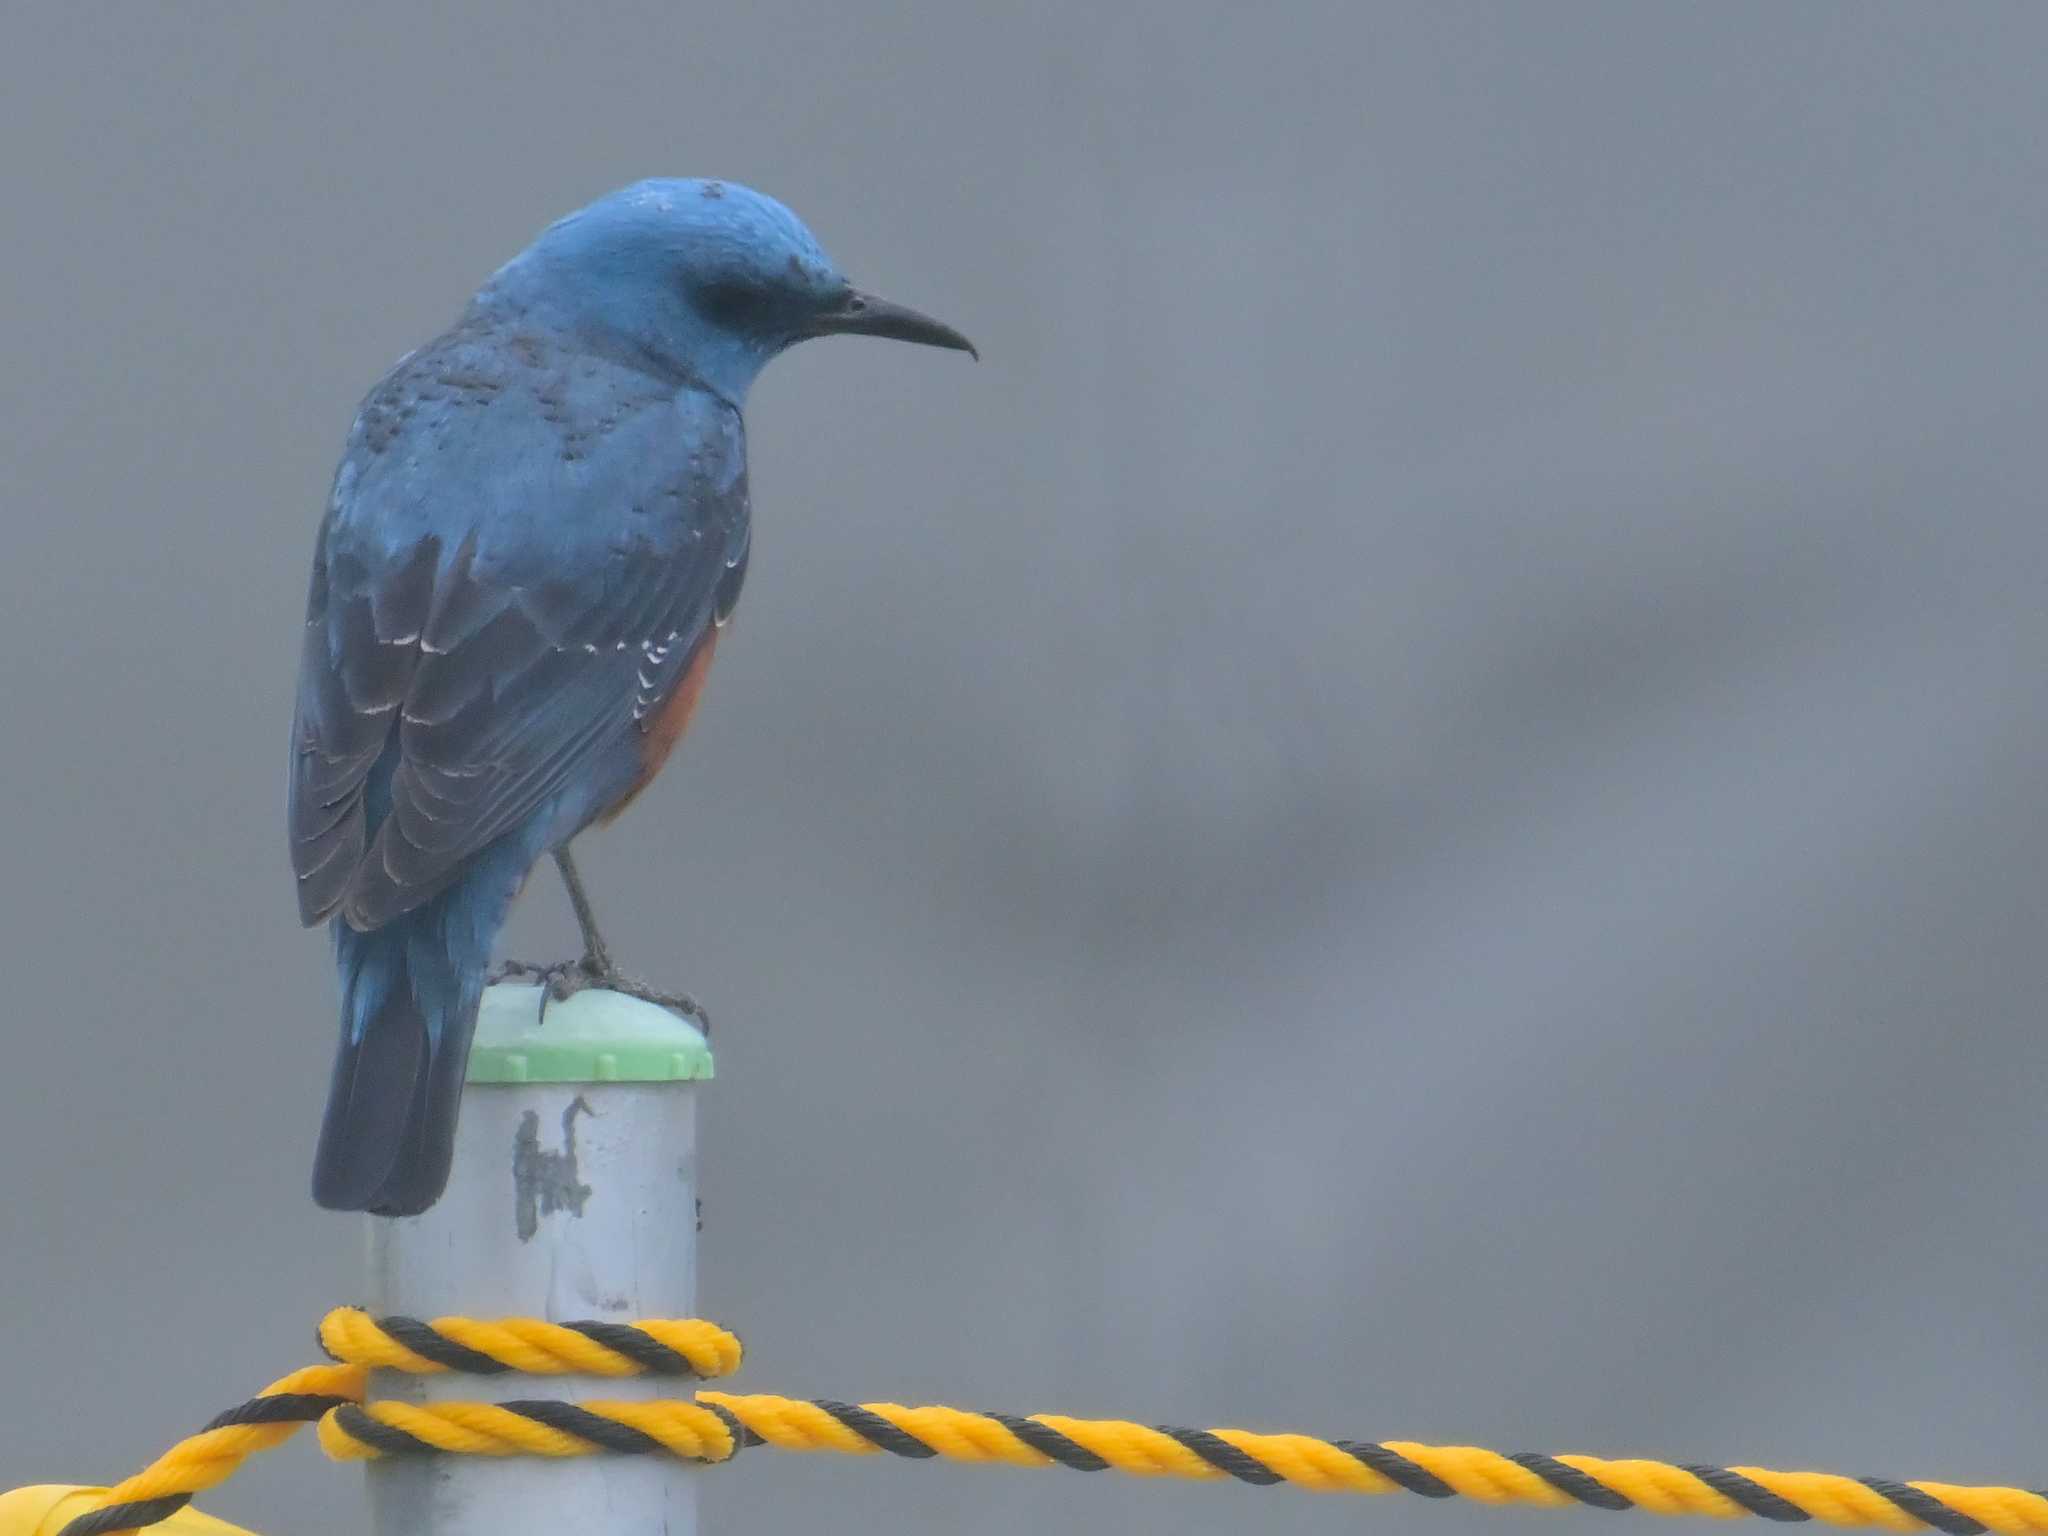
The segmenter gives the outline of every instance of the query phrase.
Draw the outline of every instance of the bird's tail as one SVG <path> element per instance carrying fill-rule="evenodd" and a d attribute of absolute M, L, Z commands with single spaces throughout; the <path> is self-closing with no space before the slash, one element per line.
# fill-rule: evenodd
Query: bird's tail
<path fill-rule="evenodd" d="M 338 917 L 333 925 L 341 994 L 341 1037 L 313 1172 L 313 1197 L 322 1207 L 394 1216 L 419 1214 L 438 1200 L 449 1178 L 461 1092 L 489 955 L 511 894 L 465 881 L 378 929 L 360 933 Z"/>

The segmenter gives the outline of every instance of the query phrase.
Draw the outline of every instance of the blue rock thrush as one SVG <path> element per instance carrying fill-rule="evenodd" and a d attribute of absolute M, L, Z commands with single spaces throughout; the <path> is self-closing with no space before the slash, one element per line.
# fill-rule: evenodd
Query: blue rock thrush
<path fill-rule="evenodd" d="M 974 351 L 953 328 L 853 289 L 804 226 L 778 202 L 727 181 L 651 179 L 620 191 L 557 223 L 487 282 L 452 329 L 402 360 L 368 395 L 351 430 L 317 539 L 293 731 L 287 819 L 303 921 L 331 921 L 341 994 L 341 1035 L 312 1184 L 320 1205 L 398 1215 L 426 1210 L 446 1186 L 466 1059 L 494 939 L 533 865 L 552 852 L 569 886 L 586 944 L 577 981 L 619 984 L 566 850 L 578 832 L 618 814 L 658 770 L 687 725 L 746 572 L 750 519 L 741 406 L 769 359 L 804 338 L 852 332 Z"/>

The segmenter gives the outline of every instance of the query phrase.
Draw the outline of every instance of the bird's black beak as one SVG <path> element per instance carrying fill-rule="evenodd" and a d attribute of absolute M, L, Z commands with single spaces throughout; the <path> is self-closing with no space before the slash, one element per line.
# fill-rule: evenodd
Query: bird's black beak
<path fill-rule="evenodd" d="M 914 309 L 850 289 L 839 303 L 814 317 L 810 335 L 854 334 L 867 335 L 964 351 L 979 360 L 976 347 L 959 331 Z"/>

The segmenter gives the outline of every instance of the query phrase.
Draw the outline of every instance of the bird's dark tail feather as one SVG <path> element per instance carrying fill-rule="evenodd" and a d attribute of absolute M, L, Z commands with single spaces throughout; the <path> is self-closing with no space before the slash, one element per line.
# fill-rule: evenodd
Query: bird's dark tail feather
<path fill-rule="evenodd" d="M 449 1178 L 461 1094 L 489 953 L 512 893 L 503 877 L 459 883 L 425 905 L 372 932 L 358 932 L 337 917 L 333 925 L 341 992 L 341 1037 L 313 1172 L 313 1197 L 321 1207 L 396 1216 L 422 1213 L 438 1200 Z"/>
<path fill-rule="evenodd" d="M 440 1020 L 440 1042 L 431 1038 L 428 1021 L 407 987 L 401 986 L 383 1000 L 360 1039 L 343 1039 L 337 1053 L 329 1099 L 314 1163 L 313 1194 L 318 1205 L 335 1210 L 364 1210 L 384 1215 L 416 1215 L 432 1205 L 445 1187 L 451 1166 L 464 1063 L 475 1014 L 466 1021 Z"/>

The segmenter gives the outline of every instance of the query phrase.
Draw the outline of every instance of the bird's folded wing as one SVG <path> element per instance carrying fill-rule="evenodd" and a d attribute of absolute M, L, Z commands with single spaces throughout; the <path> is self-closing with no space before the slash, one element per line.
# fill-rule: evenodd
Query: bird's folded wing
<path fill-rule="evenodd" d="M 305 638 L 292 769 L 290 824 L 303 918 L 310 923 L 339 912 L 358 928 L 374 928 L 423 903 L 456 879 L 473 855 L 551 806 L 618 771 L 617 759 L 673 689 L 705 631 L 735 600 L 745 554 L 744 486 L 734 485 L 731 506 L 700 506 L 689 531 L 576 543 L 516 581 L 480 555 L 474 534 L 451 551 L 430 536 L 403 556 L 369 561 L 323 539 Z"/>

